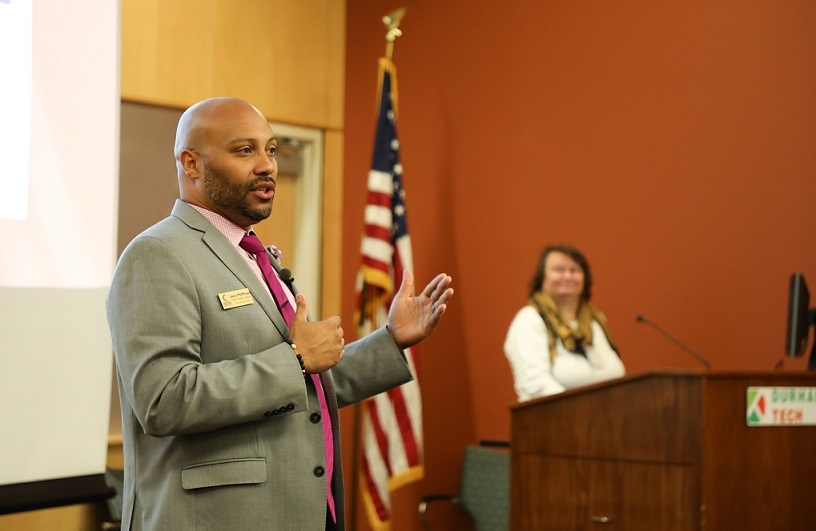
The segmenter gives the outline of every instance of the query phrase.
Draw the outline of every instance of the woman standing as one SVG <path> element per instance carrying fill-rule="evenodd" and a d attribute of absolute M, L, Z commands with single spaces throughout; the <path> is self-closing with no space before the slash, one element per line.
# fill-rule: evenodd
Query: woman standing
<path fill-rule="evenodd" d="M 515 388 L 519 401 L 558 393 L 570 388 L 578 387 L 623 376 L 625 369 L 609 333 L 605 317 L 590 303 L 592 280 L 588 262 L 580 251 L 570 245 L 550 245 L 544 249 L 531 282 L 528 305 L 519 310 L 510 325 L 504 345 L 504 349 L 512 370 Z"/>

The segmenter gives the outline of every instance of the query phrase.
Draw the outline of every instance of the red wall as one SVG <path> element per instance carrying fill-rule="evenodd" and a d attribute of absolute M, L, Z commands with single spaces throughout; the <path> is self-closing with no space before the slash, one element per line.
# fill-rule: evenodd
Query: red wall
<path fill-rule="evenodd" d="M 606 313 L 629 373 L 654 368 L 695 368 L 699 363 L 635 318 L 640 313 L 660 324 L 709 359 L 714 369 L 770 369 L 783 357 L 788 281 L 791 271 L 802 270 L 816 293 L 816 38 L 816 4 L 810 1 L 767 2 L 631 1 L 614 2 L 524 1 L 462 3 L 412 0 L 395 47 L 399 87 L 399 132 L 416 272 L 422 283 L 442 270 L 454 276 L 456 294 L 440 330 L 423 346 L 421 378 L 425 420 L 426 480 L 402 490 L 395 499 L 396 530 L 417 528 L 414 512 L 419 495 L 455 489 L 463 445 L 480 439 L 509 439 L 509 406 L 515 397 L 502 345 L 508 324 L 525 299 L 527 285 L 541 248 L 549 242 L 570 242 L 586 252 L 595 276 L 594 303 Z M 378 0 L 347 0 L 347 27 L 343 249 L 344 322 L 351 323 L 366 183 L 374 132 L 377 59 L 385 50 L 383 15 L 400 5 Z M 785 370 L 804 369 L 806 360 L 785 360 Z"/>

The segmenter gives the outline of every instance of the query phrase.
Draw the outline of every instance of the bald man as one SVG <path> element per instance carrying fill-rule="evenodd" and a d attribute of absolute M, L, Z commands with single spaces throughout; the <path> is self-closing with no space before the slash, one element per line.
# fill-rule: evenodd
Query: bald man
<path fill-rule="evenodd" d="M 277 181 L 276 139 L 264 115 L 246 101 L 233 98 L 216 98 L 197 103 L 185 111 L 178 124 L 175 148 L 180 195 L 169 217 L 137 236 L 124 251 L 116 268 L 108 299 L 108 318 L 115 353 L 123 423 L 125 474 L 122 529 L 143 530 L 293 530 L 344 529 L 343 478 L 340 455 L 338 409 L 413 379 L 401 351 L 427 338 L 439 323 L 453 292 L 449 275 L 437 275 L 418 296 L 414 295 L 412 274 L 408 271 L 389 312 L 388 326 L 348 345 L 338 316 L 310 323 L 306 298 L 293 288 L 285 296 L 296 310 L 288 325 L 254 256 L 240 246 L 254 224 L 271 216 Z M 276 274 L 281 268 L 272 253 L 266 253 Z"/>

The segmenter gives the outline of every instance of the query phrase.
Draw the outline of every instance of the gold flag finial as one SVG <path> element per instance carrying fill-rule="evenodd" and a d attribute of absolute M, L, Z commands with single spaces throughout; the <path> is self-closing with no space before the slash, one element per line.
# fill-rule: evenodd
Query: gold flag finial
<path fill-rule="evenodd" d="M 402 31 L 399 29 L 399 25 L 406 12 L 406 7 L 401 7 L 392 11 L 383 17 L 382 20 L 388 29 L 385 37 L 387 42 L 386 47 L 386 56 L 389 60 L 392 59 L 394 42 L 396 38 L 402 35 Z"/>

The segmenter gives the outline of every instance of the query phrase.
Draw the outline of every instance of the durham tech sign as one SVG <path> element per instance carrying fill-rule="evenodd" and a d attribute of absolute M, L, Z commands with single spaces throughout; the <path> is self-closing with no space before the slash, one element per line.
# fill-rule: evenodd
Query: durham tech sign
<path fill-rule="evenodd" d="M 773 426 L 811 426 L 816 425 L 816 387 L 747 387 L 746 424 L 750 427 Z"/>

